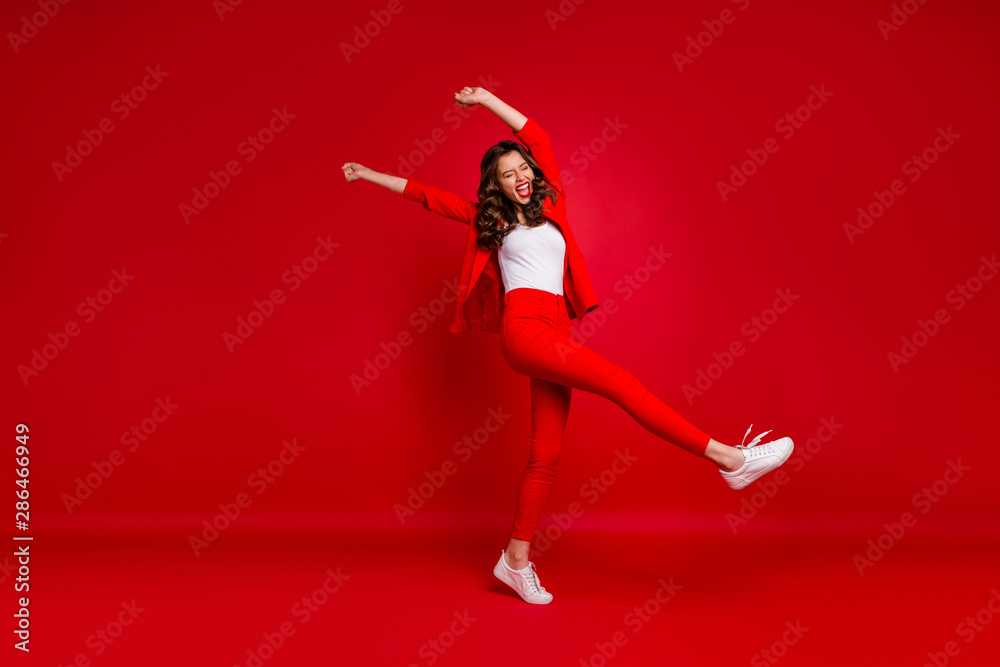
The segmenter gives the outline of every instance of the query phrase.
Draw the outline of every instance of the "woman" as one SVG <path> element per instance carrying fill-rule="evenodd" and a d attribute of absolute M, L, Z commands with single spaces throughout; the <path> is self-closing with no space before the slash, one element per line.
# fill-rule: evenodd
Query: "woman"
<path fill-rule="evenodd" d="M 580 251 L 566 218 L 565 199 L 559 171 L 547 133 L 531 118 L 526 117 L 483 88 L 465 87 L 455 95 L 455 102 L 464 108 L 479 104 L 497 115 L 523 144 L 505 139 L 489 149 L 482 160 L 477 203 L 421 182 L 380 173 L 350 161 L 342 166 L 347 181 L 369 180 L 422 204 L 426 209 L 470 225 L 450 332 L 479 330 L 499 333 L 502 355 L 515 372 L 529 377 L 532 418 L 530 457 L 519 486 L 509 542 L 493 571 L 528 603 L 551 603 L 553 596 L 541 586 L 529 550 L 559 458 L 573 387 L 612 399 L 645 428 L 665 440 L 715 464 L 730 487 L 738 490 L 784 463 L 793 450 L 792 439 L 785 437 L 759 445 L 766 432 L 734 448 L 708 437 L 648 391 L 633 375 L 570 338 L 570 323 L 598 307 L 597 298 Z"/>

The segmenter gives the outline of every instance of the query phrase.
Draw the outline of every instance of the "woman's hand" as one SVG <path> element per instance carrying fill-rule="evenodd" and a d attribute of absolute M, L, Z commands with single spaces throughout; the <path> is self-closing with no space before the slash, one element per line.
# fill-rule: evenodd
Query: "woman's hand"
<path fill-rule="evenodd" d="M 342 166 L 347 182 L 352 182 L 364 178 L 366 172 L 370 171 L 368 168 L 358 163 L 348 162 Z"/>
<path fill-rule="evenodd" d="M 527 117 L 505 103 L 488 90 L 480 87 L 465 87 L 455 95 L 455 103 L 463 107 L 468 107 L 479 104 L 490 110 L 508 125 L 515 132 L 519 132 L 527 121 Z"/>
<path fill-rule="evenodd" d="M 480 87 L 470 87 L 466 86 L 460 91 L 455 94 L 455 103 L 463 107 L 467 108 L 477 104 L 481 104 L 487 101 L 492 94 L 484 88 Z"/>

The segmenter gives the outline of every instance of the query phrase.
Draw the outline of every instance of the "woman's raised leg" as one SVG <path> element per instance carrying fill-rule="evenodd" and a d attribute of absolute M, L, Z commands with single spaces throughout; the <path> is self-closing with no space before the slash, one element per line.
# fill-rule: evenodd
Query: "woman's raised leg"
<path fill-rule="evenodd" d="M 540 325 L 535 330 L 525 329 L 508 341 L 508 361 L 518 373 L 604 396 L 620 406 L 641 425 L 654 434 L 700 457 L 705 457 L 711 437 L 686 420 L 651 392 L 629 371 L 608 361 L 602 356 L 571 338 L 566 330 Z"/>

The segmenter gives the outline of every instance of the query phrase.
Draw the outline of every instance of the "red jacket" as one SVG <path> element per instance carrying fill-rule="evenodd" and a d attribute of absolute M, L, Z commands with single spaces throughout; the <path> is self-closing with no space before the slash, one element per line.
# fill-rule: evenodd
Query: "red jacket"
<path fill-rule="evenodd" d="M 458 284 L 459 291 L 455 306 L 455 313 L 449 327 L 449 332 L 476 331 L 499 332 L 502 315 L 504 291 L 497 250 L 485 250 L 476 241 L 478 234 L 475 219 L 480 204 L 465 199 L 453 193 L 409 178 L 405 186 L 402 196 L 420 203 L 428 210 L 467 224 L 469 228 Z M 563 288 L 568 312 L 571 319 L 582 317 L 599 306 L 597 297 L 581 253 L 566 219 L 565 200 L 558 166 L 547 133 L 530 117 L 519 132 L 512 132 L 529 149 L 531 154 L 544 172 L 549 185 L 558 192 L 557 201 L 553 208 L 551 199 L 544 199 L 543 215 L 560 229 L 566 242 Z"/>

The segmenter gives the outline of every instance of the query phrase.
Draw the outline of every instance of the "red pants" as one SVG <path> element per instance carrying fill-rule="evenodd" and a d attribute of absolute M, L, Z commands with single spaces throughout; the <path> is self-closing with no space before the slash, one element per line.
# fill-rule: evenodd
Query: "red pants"
<path fill-rule="evenodd" d="M 511 537 L 531 542 L 540 517 L 559 457 L 570 405 L 571 389 L 577 388 L 608 398 L 620 406 L 636 421 L 652 433 L 698 456 L 703 456 L 710 437 L 684 419 L 654 395 L 628 371 L 613 364 L 571 338 L 570 320 L 563 295 L 530 288 L 517 288 L 506 292 L 500 334 L 501 351 L 513 370 L 530 378 L 532 433 L 529 459 L 518 490 Z"/>

